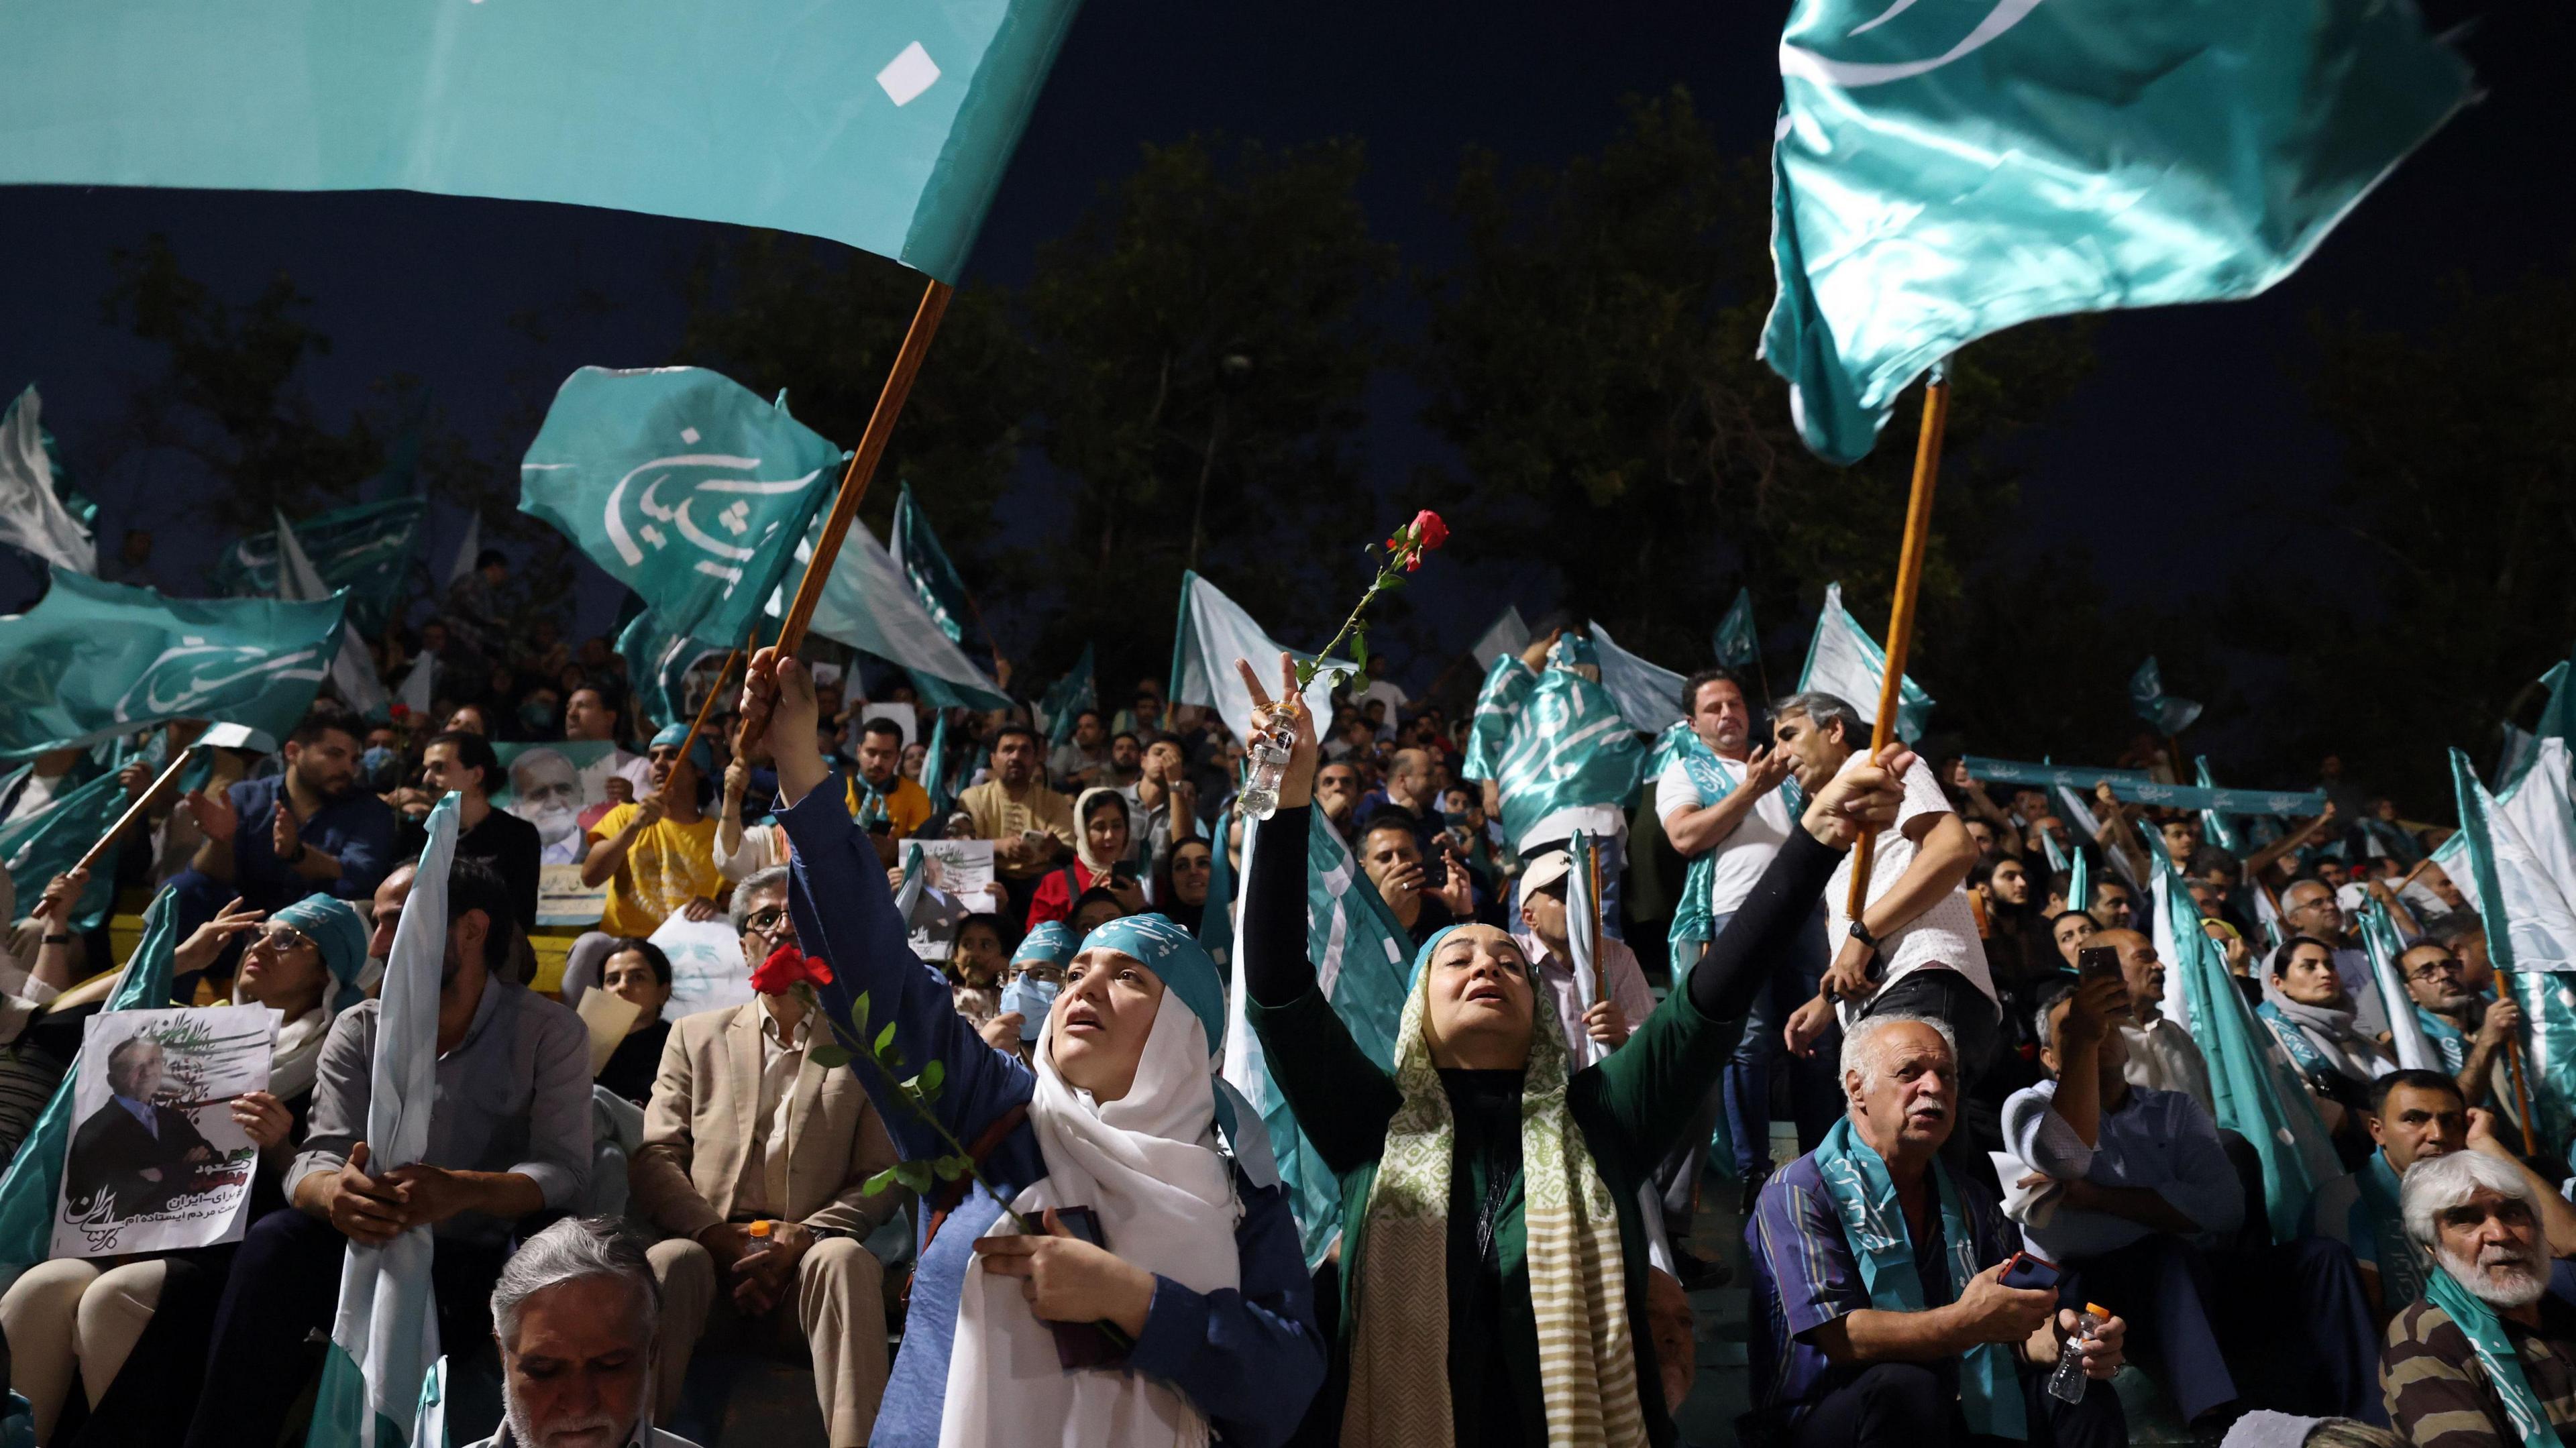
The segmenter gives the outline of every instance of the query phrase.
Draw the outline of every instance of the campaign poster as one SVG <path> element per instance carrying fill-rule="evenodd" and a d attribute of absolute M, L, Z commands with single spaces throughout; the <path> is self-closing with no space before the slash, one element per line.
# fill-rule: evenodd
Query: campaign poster
<path fill-rule="evenodd" d="M 492 797 L 493 805 L 536 826 L 541 840 L 538 922 L 541 926 L 594 926 L 603 914 L 608 885 L 584 886 L 580 878 L 585 829 L 619 803 L 632 801 L 636 789 L 633 765 L 620 772 L 615 745 L 602 741 L 566 741 L 547 743 L 500 743 L 493 746 L 505 773 L 505 788 Z"/>
<path fill-rule="evenodd" d="M 923 886 L 911 904 L 905 924 L 911 950 L 921 960 L 937 965 L 947 960 L 957 929 L 969 913 L 999 913 L 1006 899 L 996 880 L 992 840 L 932 839 L 902 841 L 902 860 L 906 873 L 920 872 Z"/>
<path fill-rule="evenodd" d="M 51 1239 L 51 1256 L 87 1259 L 235 1242 L 244 1235 L 257 1149 L 229 1112 L 234 1097 L 267 1088 L 280 1015 L 264 1005 L 103 1012 L 88 1020 L 74 1072 L 71 1134 Z"/>
<path fill-rule="evenodd" d="M 750 986 L 751 963 L 745 960 L 739 938 L 724 915 L 705 921 L 690 921 L 681 913 L 673 913 L 649 938 L 666 953 L 672 968 L 672 993 L 663 1013 L 666 1020 L 748 1002 L 755 995 Z"/>

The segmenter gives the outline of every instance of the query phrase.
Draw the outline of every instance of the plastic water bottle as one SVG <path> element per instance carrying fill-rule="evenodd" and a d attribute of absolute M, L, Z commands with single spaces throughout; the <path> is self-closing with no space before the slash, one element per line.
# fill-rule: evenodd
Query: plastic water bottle
<path fill-rule="evenodd" d="M 1272 817 L 1278 807 L 1278 789 L 1290 760 L 1294 740 L 1292 724 L 1274 714 L 1264 736 L 1254 741 L 1248 751 L 1249 776 L 1240 796 L 1241 812 L 1250 819 L 1265 820 Z"/>
<path fill-rule="evenodd" d="M 2082 1402 L 2087 1386 L 2081 1340 L 2096 1333 L 2110 1315 L 2108 1309 L 2088 1301 L 2079 1317 L 2076 1327 L 2062 1345 L 2060 1357 L 2048 1384 L 2049 1392 L 2059 1400 L 2072 1404 Z"/>
<path fill-rule="evenodd" d="M 776 1224 L 773 1220 L 763 1219 L 749 1223 L 747 1231 L 749 1240 L 740 1261 L 747 1262 L 755 1260 L 771 1250 L 774 1245 L 773 1231 Z"/>

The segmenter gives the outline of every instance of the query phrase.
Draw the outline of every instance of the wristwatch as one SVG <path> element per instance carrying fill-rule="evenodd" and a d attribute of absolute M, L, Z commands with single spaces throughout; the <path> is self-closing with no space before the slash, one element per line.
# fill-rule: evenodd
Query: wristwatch
<path fill-rule="evenodd" d="M 1867 928 L 1862 919 L 1855 917 L 1850 922 L 1848 932 L 1850 938 L 1857 941 L 1874 954 L 1881 949 L 1880 941 Z"/>

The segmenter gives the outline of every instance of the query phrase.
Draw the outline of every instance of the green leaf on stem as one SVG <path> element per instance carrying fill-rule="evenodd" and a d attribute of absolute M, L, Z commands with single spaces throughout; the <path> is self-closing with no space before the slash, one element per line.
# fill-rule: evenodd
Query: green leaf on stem
<path fill-rule="evenodd" d="M 851 1051 L 836 1043 L 816 1045 L 808 1054 L 812 1062 L 821 1069 L 830 1070 L 848 1065 L 853 1058 Z"/>
<path fill-rule="evenodd" d="M 873 1042 L 872 1053 L 888 1065 L 890 1070 L 899 1068 L 900 1058 L 889 1055 L 896 1033 L 896 1023 L 889 1022 L 882 1029 Z"/>
<path fill-rule="evenodd" d="M 928 1192 L 936 1179 L 935 1167 L 931 1161 L 908 1160 L 898 1164 L 894 1169 L 901 1183 L 917 1193 Z"/>
<path fill-rule="evenodd" d="M 868 1030 L 870 1011 L 869 995 L 865 992 L 860 992 L 854 998 L 850 1009 L 851 1029 L 854 1036 L 863 1038 Z"/>
<path fill-rule="evenodd" d="M 863 1193 L 872 1195 L 885 1191 L 901 1183 L 902 1171 L 900 1163 L 895 1166 L 884 1169 L 872 1175 L 863 1185 Z"/>
<path fill-rule="evenodd" d="M 935 1059 L 928 1062 L 916 1078 L 920 1090 L 926 1095 L 934 1095 L 944 1082 L 945 1067 L 943 1062 Z"/>
<path fill-rule="evenodd" d="M 1403 575 L 1391 573 L 1384 577 L 1378 586 L 1381 591 L 1393 591 L 1401 589 L 1406 586 L 1407 580 Z"/>
<path fill-rule="evenodd" d="M 1363 669 L 1368 665 L 1368 651 L 1366 641 L 1366 629 L 1354 630 L 1351 649 L 1353 662 Z"/>
<path fill-rule="evenodd" d="M 938 1158 L 934 1165 L 936 1173 L 941 1181 L 954 1181 L 968 1174 L 972 1169 L 971 1159 L 963 1156 L 951 1155 Z"/>

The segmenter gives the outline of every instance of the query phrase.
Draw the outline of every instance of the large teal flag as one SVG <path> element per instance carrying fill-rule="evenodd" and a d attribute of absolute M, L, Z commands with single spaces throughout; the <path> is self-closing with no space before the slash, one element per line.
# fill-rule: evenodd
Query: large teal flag
<path fill-rule="evenodd" d="M 23 614 L 0 616 L 0 759 L 86 745 L 171 720 L 196 719 L 245 725 L 277 744 L 304 714 L 328 668 L 344 617 L 341 597 L 299 603 L 265 599 L 181 600 L 56 569 L 47 594 Z"/>
<path fill-rule="evenodd" d="M 70 869 L 122 814 L 129 801 L 113 769 L 73 789 L 36 815 L 0 826 L 0 866 L 18 886 L 16 907 L 22 920 L 36 907 L 44 884 Z M 101 864 L 72 910 L 70 928 L 77 933 L 95 929 L 112 909 L 116 892 L 112 857 Z"/>
<path fill-rule="evenodd" d="M 1793 419 L 1811 450 L 1839 464 L 1865 455 L 1900 392 L 1929 367 L 1971 340 L 2038 317 L 2252 296 L 2289 275 L 2376 182 L 2468 97 L 2469 72 L 2453 51 L 2432 41 L 2406 0 L 2007 0 L 1919 5 L 1909 0 L 1795 0 L 1779 50 L 1785 101 L 1775 134 L 1773 250 L 1779 288 L 1761 353 L 1790 384 Z"/>
<path fill-rule="evenodd" d="M 76 1059 L 0 1178 L 0 1291 L 49 1255 L 54 1214 L 71 1134 L 72 1097 L 80 1066 Z M 174 953 L 178 942 L 176 897 L 165 888 L 145 910 L 143 935 L 102 1010 L 158 1009 L 170 1004 Z"/>
<path fill-rule="evenodd" d="M 1526 683 L 1521 710 L 1496 769 L 1504 831 L 1517 848 L 1546 817 L 1569 807 L 1604 805 L 1624 808 L 1643 778 L 1648 746 L 1605 688 L 1570 668 L 1553 665 Z"/>
<path fill-rule="evenodd" d="M 192 0 L 28 0 L 0 8 L 0 182 L 286 190 L 391 189 L 560 202 L 788 230 L 838 240 L 954 282 L 1076 7 L 1072 0 L 875 0 L 866 4 L 813 4 L 798 0 L 546 0 L 540 4 L 443 0 L 267 0 L 251 6 L 211 6 Z"/>
<path fill-rule="evenodd" d="M 2201 703 L 2166 694 L 2163 689 L 2158 660 L 2150 654 L 2134 673 L 2128 685 L 2134 712 L 2162 735 L 2176 735 L 2197 719 L 2203 711 Z"/>
<path fill-rule="evenodd" d="M 1881 646 L 1843 605 L 1838 581 L 1828 585 L 1796 691 L 1832 694 L 1851 705 L 1863 724 L 1875 725 L 1886 668 L 1886 654 Z M 1909 741 L 1921 738 L 1936 701 L 1908 674 L 1901 679 L 1895 737 Z"/>
<path fill-rule="evenodd" d="M 2537 1130 L 2549 1150 L 2564 1150 L 2576 1135 L 2576 1005 L 2566 987 L 2576 972 L 2576 805 L 2570 798 L 2568 740 L 2553 736 L 2538 742 L 2532 765 L 2511 789 L 2492 794 L 2479 783 L 2465 753 L 2450 751 L 2461 827 L 2445 867 L 2481 915 L 2488 954 L 2502 986 L 2522 1005 L 2526 1020 L 2521 1045 L 2534 1099 Z"/>
<path fill-rule="evenodd" d="M 809 623 L 812 631 L 904 667 L 921 701 L 940 708 L 959 707 L 981 710 L 1008 708 L 1014 701 L 948 636 L 915 595 L 893 556 L 861 527 L 854 527 L 837 555 Z M 797 542 L 787 579 L 800 579 L 824 522 L 819 515 L 805 538 Z M 784 616 L 788 583 L 770 597 L 769 613 Z"/>
<path fill-rule="evenodd" d="M 907 484 L 900 488 L 888 548 L 921 605 L 952 642 L 966 643 L 966 620 L 972 610 L 965 585 Z"/>
<path fill-rule="evenodd" d="M 685 675 L 692 664 L 710 650 L 706 643 L 665 629 L 656 611 L 648 606 L 631 619 L 618 635 L 617 646 L 626 666 L 626 676 L 644 717 L 655 731 L 690 718 L 685 697 Z"/>
<path fill-rule="evenodd" d="M 403 497 L 320 514 L 291 526 L 294 543 L 300 547 L 325 591 L 345 589 L 350 593 L 349 622 L 365 635 L 379 633 L 411 595 L 410 564 L 418 553 L 426 499 Z M 281 594 L 281 538 L 277 529 L 246 535 L 223 553 L 215 568 L 216 583 L 228 594 L 275 597 Z"/>
<path fill-rule="evenodd" d="M 790 550 L 834 489 L 842 450 L 786 413 L 718 373 L 692 367 L 618 371 L 585 366 L 564 381 L 522 465 L 522 510 L 552 522 L 592 560 L 650 604 L 663 631 L 723 647 L 738 647 L 792 558 Z"/>

